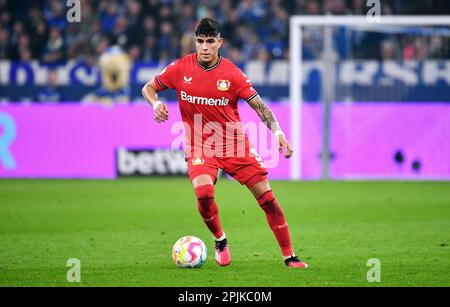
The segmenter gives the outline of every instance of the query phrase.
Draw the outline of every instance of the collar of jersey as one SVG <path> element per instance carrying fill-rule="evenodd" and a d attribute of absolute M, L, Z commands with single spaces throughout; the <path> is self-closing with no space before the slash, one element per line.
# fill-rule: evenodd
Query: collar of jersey
<path fill-rule="evenodd" d="M 219 56 L 219 59 L 217 63 L 212 66 L 207 68 L 199 62 L 197 58 L 196 59 L 197 64 L 203 69 L 206 71 L 208 71 L 212 70 L 217 67 L 218 67 L 221 62 L 222 58 L 222 56 Z"/>

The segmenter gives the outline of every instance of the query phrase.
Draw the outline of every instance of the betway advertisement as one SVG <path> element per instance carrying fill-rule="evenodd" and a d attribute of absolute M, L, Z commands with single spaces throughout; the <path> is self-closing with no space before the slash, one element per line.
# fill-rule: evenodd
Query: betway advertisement
<path fill-rule="evenodd" d="M 125 176 L 185 175 L 187 170 L 184 160 L 183 145 L 183 127 L 176 102 L 169 104 L 170 120 L 160 125 L 153 120 L 153 110 L 147 105 L 119 105 L 111 107 L 92 105 L 73 104 L 57 105 L 0 105 L 0 178 L 113 178 Z M 335 179 L 360 178 L 365 179 L 378 178 L 450 179 L 450 104 L 442 103 L 384 103 L 364 103 L 356 104 L 334 103 L 331 114 L 330 149 L 331 153 L 330 170 L 331 177 Z M 322 110 L 320 104 L 306 104 L 302 107 L 301 124 L 301 151 L 294 153 L 301 155 L 301 178 L 306 179 L 320 179 L 322 172 L 321 166 L 322 130 Z M 268 169 L 271 179 L 290 179 L 291 163 L 277 152 L 274 138 L 249 106 L 242 102 L 240 112 L 244 125 L 244 130 Z M 290 138 L 290 108 L 288 104 L 272 103 L 270 105 L 288 138 Z"/>

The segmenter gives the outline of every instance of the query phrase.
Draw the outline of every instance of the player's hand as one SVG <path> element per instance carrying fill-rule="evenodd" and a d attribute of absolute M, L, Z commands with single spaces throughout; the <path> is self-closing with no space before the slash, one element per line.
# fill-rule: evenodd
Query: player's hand
<path fill-rule="evenodd" d="M 154 120 L 159 123 L 162 123 L 168 120 L 169 112 L 167 104 L 164 103 L 160 103 L 154 112 Z"/>
<path fill-rule="evenodd" d="M 277 138 L 277 145 L 279 153 L 283 153 L 285 157 L 285 158 L 289 158 L 292 156 L 293 152 L 293 150 L 291 146 L 284 135 L 285 134 L 279 134 Z"/>

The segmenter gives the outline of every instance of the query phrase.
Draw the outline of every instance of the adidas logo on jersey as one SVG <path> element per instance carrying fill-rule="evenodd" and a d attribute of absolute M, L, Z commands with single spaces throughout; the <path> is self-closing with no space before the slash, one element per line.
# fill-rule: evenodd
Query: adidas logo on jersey
<path fill-rule="evenodd" d="M 203 97 L 189 95 L 185 92 L 181 90 L 181 100 L 186 101 L 193 104 L 205 105 L 214 106 L 224 106 L 228 105 L 229 101 L 230 100 L 223 97 L 220 99 L 218 99 Z"/>

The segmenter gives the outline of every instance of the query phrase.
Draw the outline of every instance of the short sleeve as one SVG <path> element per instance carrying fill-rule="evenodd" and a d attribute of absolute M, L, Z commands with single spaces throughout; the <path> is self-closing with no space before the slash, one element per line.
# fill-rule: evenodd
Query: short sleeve
<path fill-rule="evenodd" d="M 236 91 L 239 97 L 247 101 L 251 100 L 252 99 L 258 95 L 257 91 L 254 88 L 251 82 L 247 76 L 239 69 L 237 69 L 236 72 L 235 79 L 237 91 Z"/>
<path fill-rule="evenodd" d="M 155 84 L 157 88 L 158 92 L 166 89 L 172 89 L 176 88 L 177 72 L 178 62 L 172 62 L 172 63 L 166 66 L 155 78 Z"/>

